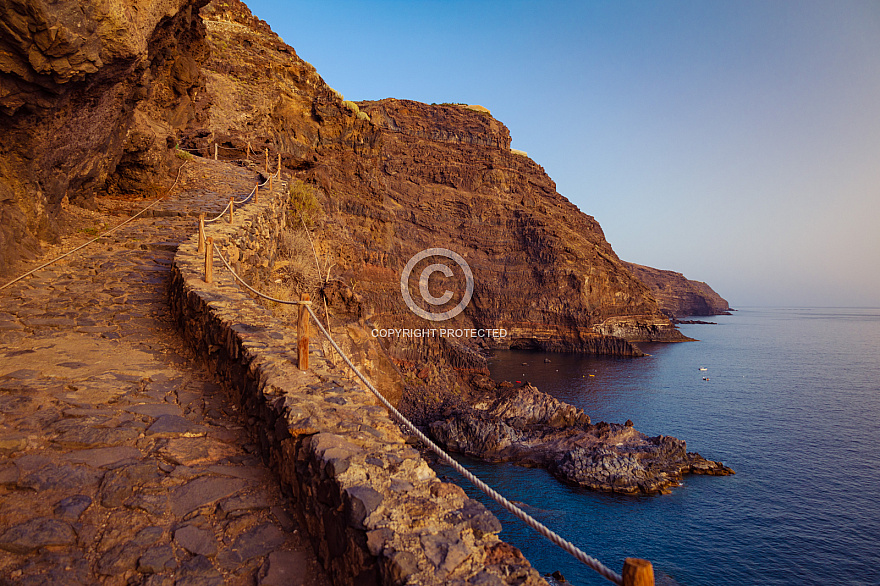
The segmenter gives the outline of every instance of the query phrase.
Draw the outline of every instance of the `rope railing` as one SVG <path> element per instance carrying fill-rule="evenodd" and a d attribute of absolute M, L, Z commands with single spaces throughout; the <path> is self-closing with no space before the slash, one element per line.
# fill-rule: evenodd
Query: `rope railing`
<path fill-rule="evenodd" d="M 244 150 L 240 147 L 229 147 L 213 142 L 205 147 L 188 148 L 178 145 L 174 148 L 189 153 L 197 153 L 200 157 L 202 152 L 210 152 L 210 145 L 213 144 L 214 150 L 213 156 L 214 160 L 218 160 L 219 149 L 237 152 L 245 152 L 245 160 L 250 161 L 252 152 L 256 156 L 259 152 L 253 149 L 248 141 Z M 265 167 L 268 172 L 269 168 L 269 150 L 267 146 L 264 148 L 265 160 Z M 276 174 L 280 179 L 281 157 L 281 152 L 277 152 L 278 161 Z"/>
<path fill-rule="evenodd" d="M 611 582 L 623 586 L 654 586 L 653 569 L 649 561 L 633 558 L 626 558 L 623 576 L 609 568 L 531 516 L 488 485 L 459 463 L 429 438 L 391 404 L 356 367 L 324 327 L 313 310 L 307 296 L 298 301 L 280 299 L 264 294 L 247 283 L 232 267 L 220 250 L 216 250 L 217 254 L 234 279 L 260 298 L 277 303 L 304 307 L 317 325 L 323 335 L 354 374 L 367 388 L 389 411 L 395 419 L 432 451 L 445 463 L 450 466 L 493 500 L 538 533 Z M 206 270 L 211 261 L 207 256 L 213 257 L 214 246 L 211 241 L 206 251 Z M 302 333 L 300 333 L 300 368 L 302 369 L 303 352 Z M 307 340 L 305 357 L 307 361 Z"/>
<path fill-rule="evenodd" d="M 175 180 L 171 187 L 167 190 L 166 194 L 126 220 L 96 237 L 49 261 L 0 286 L 0 290 L 5 289 L 40 270 L 49 266 L 67 257 L 118 230 L 131 222 L 143 214 L 162 201 L 166 199 L 178 182 L 183 168 L 186 164 L 185 160 L 178 170 Z"/>
<path fill-rule="evenodd" d="M 33 274 L 83 249 L 127 225 L 166 199 L 179 181 L 182 170 L 186 164 L 185 160 L 179 168 L 173 183 L 162 197 L 156 200 L 123 222 L 67 252 L 52 259 L 0 286 L 0 290 L 5 289 Z M 260 187 L 268 185 L 271 190 L 273 177 L 281 178 L 281 155 L 278 153 L 278 164 L 275 173 L 269 173 L 268 147 L 265 151 L 266 157 L 266 173 L 268 177 L 265 181 L 256 185 L 244 199 L 236 201 L 232 197 L 220 214 L 212 219 L 203 220 L 205 224 L 217 221 L 230 211 L 230 223 L 232 220 L 232 206 L 246 203 L 257 196 Z M 192 152 L 198 152 L 203 149 L 186 149 L 177 145 L 176 149 Z M 249 154 L 252 150 L 249 142 L 247 148 Z"/>
<path fill-rule="evenodd" d="M 215 222 L 223 218 L 223 217 L 229 209 L 232 204 L 232 201 L 229 201 L 220 213 L 216 217 L 209 219 L 205 219 L 203 223 L 207 224 Z"/>

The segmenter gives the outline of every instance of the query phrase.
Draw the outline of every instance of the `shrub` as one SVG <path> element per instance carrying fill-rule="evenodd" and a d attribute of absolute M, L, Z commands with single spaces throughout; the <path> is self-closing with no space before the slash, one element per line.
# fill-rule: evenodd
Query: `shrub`
<path fill-rule="evenodd" d="M 360 111 L 357 113 L 358 120 L 359 119 L 367 121 L 371 121 L 371 118 L 366 112 Z"/>
<path fill-rule="evenodd" d="M 281 283 L 273 282 L 273 287 L 277 292 L 289 295 L 291 291 L 298 293 L 307 292 L 311 294 L 314 300 L 318 298 L 316 294 L 322 284 L 322 277 L 315 263 L 312 245 L 304 229 L 291 227 L 283 231 L 280 235 L 278 258 L 275 263 L 276 276 L 280 277 Z M 295 313 L 296 306 L 279 306 L 287 312 Z"/>
<path fill-rule="evenodd" d="M 297 225 L 301 223 L 300 218 L 308 226 L 312 226 L 322 213 L 323 209 L 318 199 L 317 193 L 314 187 L 298 180 L 292 180 L 289 185 L 289 200 L 290 208 L 296 217 L 291 219 L 292 224 Z"/>
<path fill-rule="evenodd" d="M 528 157 L 527 152 L 522 150 L 510 148 L 510 152 L 514 154 L 526 157 Z"/>
<path fill-rule="evenodd" d="M 344 102 L 343 100 L 343 105 L 351 111 L 356 114 L 359 113 L 359 108 L 355 102 L 346 100 Z"/>

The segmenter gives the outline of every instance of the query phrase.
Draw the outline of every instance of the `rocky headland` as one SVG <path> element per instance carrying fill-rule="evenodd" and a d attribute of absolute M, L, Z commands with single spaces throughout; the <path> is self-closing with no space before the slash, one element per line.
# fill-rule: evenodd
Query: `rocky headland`
<path fill-rule="evenodd" d="M 674 320 L 679 317 L 696 316 L 729 315 L 731 310 L 729 304 L 706 283 L 687 279 L 683 274 L 672 271 L 657 269 L 625 261 L 625 265 L 632 272 L 634 276 L 650 288 L 663 313 Z M 679 321 L 675 323 L 686 323 Z"/>
<path fill-rule="evenodd" d="M 665 493 L 678 484 L 684 474 L 730 475 L 735 472 L 719 462 L 708 460 L 693 452 L 686 452 L 686 442 L 670 436 L 649 437 L 635 429 L 631 421 L 621 424 L 602 422 L 594 424 L 582 410 L 557 400 L 529 384 L 514 386 L 509 383 L 496 384 L 486 377 L 475 377 L 475 383 L 483 392 L 472 404 L 452 406 L 439 418 L 428 425 L 431 435 L 447 449 L 489 461 L 512 462 L 523 466 L 545 468 L 562 481 L 594 490 L 627 494 L 648 494 Z"/>

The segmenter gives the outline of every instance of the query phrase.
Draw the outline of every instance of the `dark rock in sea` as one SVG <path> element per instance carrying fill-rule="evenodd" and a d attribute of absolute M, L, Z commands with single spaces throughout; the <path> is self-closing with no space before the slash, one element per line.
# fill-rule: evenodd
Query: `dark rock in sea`
<path fill-rule="evenodd" d="M 470 407 L 461 407 L 449 413 L 447 417 L 429 424 L 429 429 L 434 438 L 448 449 L 491 461 L 511 461 L 521 465 L 546 468 L 560 480 L 595 490 L 628 494 L 651 494 L 668 492 L 687 473 L 722 475 L 733 474 L 733 470 L 718 462 L 707 460 L 698 454 L 687 452 L 685 442 L 670 436 L 649 437 L 633 428 L 631 420 L 624 425 L 602 422 L 592 426 L 589 417 L 580 409 L 559 401 L 527 384 L 517 388 L 499 388 L 498 393 L 488 393 Z"/>

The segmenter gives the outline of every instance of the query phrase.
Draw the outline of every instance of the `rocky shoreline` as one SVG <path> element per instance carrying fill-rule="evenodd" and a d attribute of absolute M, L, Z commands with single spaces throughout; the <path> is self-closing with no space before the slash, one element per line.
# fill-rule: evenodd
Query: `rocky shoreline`
<path fill-rule="evenodd" d="M 686 442 L 670 436 L 650 437 L 636 430 L 631 421 L 621 424 L 602 422 L 594 424 L 582 410 L 557 400 L 527 383 L 519 387 L 508 383 L 497 383 L 482 375 L 477 375 L 472 383 L 482 392 L 470 405 L 459 404 L 446 410 L 441 418 L 427 425 L 431 436 L 448 450 L 495 462 L 513 462 L 521 466 L 545 468 L 561 481 L 599 491 L 636 495 L 666 493 L 679 484 L 684 474 L 731 475 L 734 471 L 721 463 L 709 460 L 694 452 L 686 452 Z"/>

